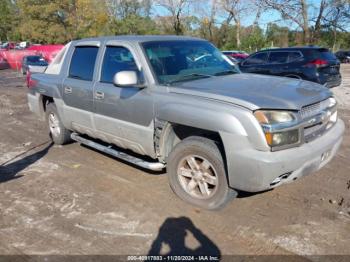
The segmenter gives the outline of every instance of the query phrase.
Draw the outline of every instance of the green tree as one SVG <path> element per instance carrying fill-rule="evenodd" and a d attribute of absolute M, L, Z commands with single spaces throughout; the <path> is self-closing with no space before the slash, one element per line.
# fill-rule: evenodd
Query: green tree
<path fill-rule="evenodd" d="M 116 19 L 114 23 L 113 29 L 113 33 L 118 35 L 133 34 L 138 34 L 142 35 L 151 34 L 159 34 L 160 32 L 157 28 L 156 24 L 152 19 L 148 17 L 144 17 L 137 15 L 133 14 L 128 16 L 123 19 Z"/>
<path fill-rule="evenodd" d="M 18 29 L 23 39 L 41 43 L 65 43 L 70 37 L 68 34 L 68 25 L 66 20 L 67 12 L 70 0 L 44 0 L 40 1 L 36 0 L 19 0 L 17 2 L 21 19 L 20 25 Z"/>
<path fill-rule="evenodd" d="M 0 39 L 1 41 L 10 40 L 11 34 L 13 33 L 13 29 L 16 23 L 15 8 L 14 2 L 10 0 L 1 0 L 0 3 Z"/>

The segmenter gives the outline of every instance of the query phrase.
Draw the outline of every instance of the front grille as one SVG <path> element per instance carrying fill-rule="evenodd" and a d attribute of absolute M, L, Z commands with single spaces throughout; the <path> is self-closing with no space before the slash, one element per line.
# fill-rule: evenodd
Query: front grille
<path fill-rule="evenodd" d="M 323 110 L 329 107 L 330 103 L 329 99 L 326 99 L 326 100 L 302 107 L 300 114 L 301 114 L 301 118 L 304 120 L 312 117 L 318 114 Z"/>
<path fill-rule="evenodd" d="M 328 99 L 320 102 L 303 107 L 300 113 L 302 119 L 307 123 L 304 127 L 304 141 L 309 142 L 322 135 L 334 124 L 331 120 L 330 122 L 330 117 L 332 112 L 330 107 L 332 102 Z"/>

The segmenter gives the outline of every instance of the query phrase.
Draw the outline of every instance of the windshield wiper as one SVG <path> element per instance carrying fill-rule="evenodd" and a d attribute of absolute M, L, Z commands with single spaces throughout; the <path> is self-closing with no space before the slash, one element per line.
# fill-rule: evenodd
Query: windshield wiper
<path fill-rule="evenodd" d="M 192 73 L 192 74 L 183 75 L 181 76 L 177 79 L 170 81 L 165 84 L 170 85 L 172 85 L 171 84 L 184 81 L 189 81 L 204 78 L 208 78 L 213 77 L 213 75 L 205 74 L 196 73 Z M 193 78 L 188 78 L 191 77 Z"/>
<path fill-rule="evenodd" d="M 220 72 L 213 74 L 216 76 L 221 76 L 226 75 L 239 73 L 237 71 L 233 70 L 227 70 L 225 71 Z"/>

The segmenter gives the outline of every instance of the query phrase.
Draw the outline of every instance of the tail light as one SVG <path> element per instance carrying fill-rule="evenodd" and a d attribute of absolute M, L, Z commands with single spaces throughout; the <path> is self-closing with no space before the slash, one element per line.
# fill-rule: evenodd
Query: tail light
<path fill-rule="evenodd" d="M 28 88 L 32 88 L 36 86 L 37 82 L 37 81 L 31 78 L 31 73 L 28 69 L 26 73 L 26 78 L 27 86 Z"/>
<path fill-rule="evenodd" d="M 310 62 L 305 65 L 307 67 L 314 67 L 319 68 L 324 67 L 328 65 L 328 61 L 321 59 L 316 59 Z"/>

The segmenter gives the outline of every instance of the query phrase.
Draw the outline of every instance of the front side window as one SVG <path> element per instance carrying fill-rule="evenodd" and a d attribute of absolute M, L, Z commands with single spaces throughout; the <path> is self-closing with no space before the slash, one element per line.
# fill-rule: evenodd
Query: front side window
<path fill-rule="evenodd" d="M 124 47 L 116 46 L 107 46 L 104 56 L 103 61 L 101 73 L 101 77 L 100 81 L 107 83 L 113 83 L 113 78 L 115 74 L 121 71 L 138 71 L 138 69 L 133 56 L 129 49 Z"/>
<path fill-rule="evenodd" d="M 269 63 L 274 64 L 276 64 L 287 63 L 288 59 L 288 52 L 271 52 L 269 56 Z"/>
<path fill-rule="evenodd" d="M 263 53 L 258 53 L 248 58 L 247 59 L 244 63 L 244 65 L 257 65 L 266 63 L 267 58 L 268 54 L 267 52 L 261 52 Z"/>
<path fill-rule="evenodd" d="M 78 79 L 91 81 L 93 78 L 93 74 L 97 55 L 98 51 L 98 47 L 86 46 L 79 46 L 75 48 L 72 58 L 69 70 L 69 77 Z"/>
<path fill-rule="evenodd" d="M 157 79 L 160 84 L 170 84 L 182 81 L 189 81 L 204 77 L 209 77 L 217 75 L 238 73 L 239 72 L 223 53 L 222 53 L 210 43 L 205 41 L 189 40 L 184 40 L 178 41 L 162 41 L 146 42 L 142 44 L 146 55 Z"/>

